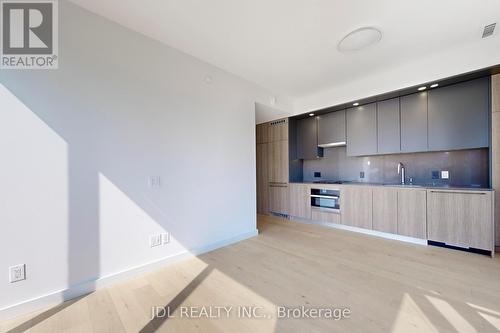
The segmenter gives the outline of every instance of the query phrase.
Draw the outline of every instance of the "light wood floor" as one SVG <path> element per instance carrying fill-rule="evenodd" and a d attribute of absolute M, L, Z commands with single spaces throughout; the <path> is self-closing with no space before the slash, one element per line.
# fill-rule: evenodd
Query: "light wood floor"
<path fill-rule="evenodd" d="M 52 309 L 0 325 L 1 332 L 276 332 L 500 332 L 500 259 L 439 248 L 414 245 L 332 229 L 260 216 L 259 221 L 260 236 L 207 254 L 172 265 L 157 272 L 102 290 Z M 272 315 L 269 319 L 238 319 L 234 312 L 231 318 L 215 319 L 157 318 L 151 321 L 151 306 L 166 306 L 176 310 L 175 315 L 185 306 L 263 306 L 261 313 Z M 338 321 L 327 319 L 276 319 L 276 306 L 296 307 L 301 305 L 312 307 L 348 307 L 351 311 L 351 318 Z"/>

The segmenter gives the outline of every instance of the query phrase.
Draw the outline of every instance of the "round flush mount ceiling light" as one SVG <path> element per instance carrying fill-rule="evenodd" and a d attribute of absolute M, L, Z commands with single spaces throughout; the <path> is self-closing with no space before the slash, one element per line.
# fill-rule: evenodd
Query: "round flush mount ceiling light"
<path fill-rule="evenodd" d="M 382 39 L 382 35 L 381 31 L 376 28 L 372 27 L 363 27 L 353 31 L 348 34 L 339 42 L 338 46 L 338 50 L 343 53 L 348 52 L 358 51 L 365 48 L 377 43 Z"/>

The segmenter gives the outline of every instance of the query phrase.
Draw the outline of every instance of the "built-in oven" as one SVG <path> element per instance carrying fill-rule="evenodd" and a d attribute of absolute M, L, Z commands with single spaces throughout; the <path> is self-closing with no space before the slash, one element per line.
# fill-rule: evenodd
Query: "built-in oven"
<path fill-rule="evenodd" d="M 340 210 L 340 191 L 338 190 L 327 189 L 313 188 L 310 195 L 311 201 L 311 206 L 314 207 L 326 209 L 339 212 Z"/>

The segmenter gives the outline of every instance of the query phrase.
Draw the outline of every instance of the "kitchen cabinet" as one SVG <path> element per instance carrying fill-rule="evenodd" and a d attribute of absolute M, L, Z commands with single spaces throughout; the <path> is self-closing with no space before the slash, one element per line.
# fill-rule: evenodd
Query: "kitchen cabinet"
<path fill-rule="evenodd" d="M 340 214 L 332 212 L 326 211 L 323 209 L 313 208 L 312 211 L 311 215 L 311 219 L 314 221 L 318 221 L 322 222 L 340 224 L 341 220 Z"/>
<path fill-rule="evenodd" d="M 401 152 L 401 142 L 400 119 L 400 98 L 395 98 L 390 100 L 382 101 L 377 103 L 377 143 L 378 153 L 381 154 L 397 153 Z"/>
<path fill-rule="evenodd" d="M 440 242 L 450 245 L 465 248 L 473 248 L 493 251 L 493 193 L 489 192 L 471 191 L 459 191 L 429 190 L 427 202 L 428 210 L 428 239 L 434 241 Z"/>
<path fill-rule="evenodd" d="M 373 189 L 373 230 L 395 234 L 397 233 L 398 213 L 398 189 L 386 187 L 377 187 Z"/>
<path fill-rule="evenodd" d="M 260 124 L 256 126 L 256 143 L 259 144 L 265 143 L 269 142 L 269 127 L 267 123 L 263 124 Z"/>
<path fill-rule="evenodd" d="M 377 113 L 376 104 L 373 103 L 353 108 L 349 108 L 346 112 L 347 124 L 347 156 L 360 156 L 376 154 L 377 152 Z"/>
<path fill-rule="evenodd" d="M 428 120 L 429 150 L 433 151 L 457 149 L 462 149 L 481 148 L 489 146 L 489 110 L 490 82 L 489 78 L 481 78 L 474 80 L 465 82 L 437 89 L 430 90 L 428 93 Z"/>
<path fill-rule="evenodd" d="M 269 182 L 278 183 L 288 183 L 289 179 L 289 157 L 288 141 L 276 141 L 268 143 L 268 174 Z"/>
<path fill-rule="evenodd" d="M 350 187 L 346 187 L 341 190 L 341 197 L 340 204 L 342 217 L 341 218 L 342 224 L 367 229 L 372 229 L 373 206 L 372 197 L 372 188 L 361 186 L 354 186 Z"/>
<path fill-rule="evenodd" d="M 346 110 L 342 110 L 322 115 L 317 117 L 318 121 L 318 146 L 325 148 L 346 145 Z"/>
<path fill-rule="evenodd" d="M 427 101 L 428 96 L 427 92 L 423 92 L 400 97 L 401 119 L 401 152 L 420 152 L 428 150 L 428 127 L 427 118 L 428 114 Z"/>
<path fill-rule="evenodd" d="M 408 189 L 400 189 L 398 192 L 398 211 L 397 234 L 414 238 L 425 239 L 427 238 L 427 203 L 426 199 L 427 195 L 426 190 Z"/>
<path fill-rule="evenodd" d="M 281 184 L 269 183 L 269 211 L 273 213 L 279 214 L 288 215 L 289 211 L 289 190 L 287 184 Z"/>
<path fill-rule="evenodd" d="M 268 208 L 269 200 L 269 194 L 268 159 L 268 151 L 269 143 L 264 143 L 262 144 L 257 144 L 256 148 L 257 154 L 256 158 L 257 162 L 257 213 L 262 214 L 268 214 L 269 210 Z"/>
<path fill-rule="evenodd" d="M 311 209 L 310 190 L 310 186 L 307 184 L 289 184 L 289 203 L 290 201 L 289 210 L 289 215 L 295 217 L 307 219 L 311 219 Z"/>
<path fill-rule="evenodd" d="M 302 119 L 297 121 L 297 141 L 296 145 L 297 149 L 297 159 L 315 159 L 323 156 L 323 149 L 318 147 L 317 119 L 313 117 Z"/>
<path fill-rule="evenodd" d="M 279 120 L 273 121 L 269 123 L 268 124 L 268 140 L 271 142 L 286 140 L 288 140 L 288 119 L 281 119 Z"/>

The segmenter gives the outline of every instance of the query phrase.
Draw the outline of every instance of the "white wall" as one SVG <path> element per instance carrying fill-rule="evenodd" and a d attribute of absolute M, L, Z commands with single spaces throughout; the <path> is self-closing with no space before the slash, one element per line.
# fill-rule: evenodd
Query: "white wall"
<path fill-rule="evenodd" d="M 53 71 L 0 71 L 0 78 L 0 287 L 0 310 L 19 303 L 172 255 L 254 232 L 256 228 L 254 124 L 255 120 L 255 102 L 268 103 L 272 94 L 232 75 L 106 20 L 65 1 L 60 1 L 60 69 Z M 174 238 L 171 245 L 150 249 L 148 242 L 149 234 L 168 230 Z M 27 281 L 12 284 L 8 282 L 8 266 L 22 263 L 27 265 Z M 151 175 L 161 176 L 162 188 L 158 190 L 148 188 L 146 179 Z M 211 84 L 205 83 L 206 74 L 214 78 Z M 276 108 L 287 109 L 280 98 Z"/>
<path fill-rule="evenodd" d="M 500 33 L 494 35 L 483 40 L 478 37 L 477 42 L 436 54 L 431 53 L 417 61 L 387 68 L 375 68 L 371 71 L 366 73 L 363 78 L 346 81 L 341 85 L 333 86 L 310 95 L 296 98 L 292 114 L 299 114 L 349 102 L 429 82 L 469 72 L 486 68 L 500 64 Z M 271 120 L 272 114 L 260 118 L 266 120 Z M 426 41 L 414 41 L 421 44 Z"/>

